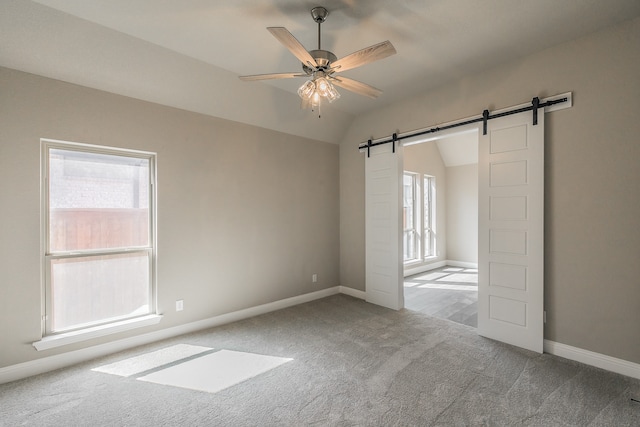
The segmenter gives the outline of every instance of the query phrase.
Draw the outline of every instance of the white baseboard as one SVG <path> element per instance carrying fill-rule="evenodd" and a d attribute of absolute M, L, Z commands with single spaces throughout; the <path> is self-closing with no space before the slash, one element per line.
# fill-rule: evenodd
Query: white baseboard
<path fill-rule="evenodd" d="M 339 292 L 350 296 L 364 300 L 366 300 L 366 292 L 348 287 L 344 286 L 339 286 Z"/>
<path fill-rule="evenodd" d="M 640 379 L 640 364 L 635 363 L 616 358 L 563 344 L 548 340 L 544 340 L 544 352 L 592 366 L 634 378 Z"/>
<path fill-rule="evenodd" d="M 185 334 L 242 320 L 285 308 L 301 304 L 340 293 L 342 287 L 337 286 L 330 288 L 265 304 L 217 316 L 207 319 L 156 331 L 136 336 L 65 353 L 46 357 L 5 367 L 0 369 L 0 384 L 20 379 L 69 366 L 128 349 Z M 351 289 L 344 293 L 354 296 L 360 291 Z"/>
<path fill-rule="evenodd" d="M 476 269 L 478 268 L 478 264 L 476 263 L 460 261 L 451 260 L 447 260 L 446 263 L 448 266 L 466 268 Z"/>
<path fill-rule="evenodd" d="M 404 269 L 404 277 L 407 277 L 413 275 L 422 273 L 448 265 L 446 260 L 442 261 L 439 261 L 427 264 L 419 265 L 415 267 L 409 267 Z"/>
<path fill-rule="evenodd" d="M 446 260 L 442 261 L 439 261 L 427 264 L 422 264 L 415 267 L 404 268 L 404 277 L 422 273 L 435 269 L 447 266 L 466 268 L 478 268 L 478 264 L 469 262 L 450 260 Z"/>

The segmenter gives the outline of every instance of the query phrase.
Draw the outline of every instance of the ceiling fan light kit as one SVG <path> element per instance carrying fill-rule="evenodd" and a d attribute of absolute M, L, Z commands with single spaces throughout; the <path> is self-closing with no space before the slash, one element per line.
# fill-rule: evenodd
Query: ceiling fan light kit
<path fill-rule="evenodd" d="M 311 16 L 318 25 L 318 49 L 309 51 L 284 27 L 268 27 L 267 29 L 275 37 L 297 58 L 301 61 L 303 73 L 281 73 L 240 76 L 240 80 L 247 81 L 301 77 L 309 77 L 307 81 L 299 87 L 297 92 L 301 99 L 301 108 L 309 108 L 313 111 L 320 109 L 320 105 L 323 98 L 330 103 L 340 98 L 340 93 L 336 90 L 335 86 L 372 98 L 378 97 L 382 91 L 374 87 L 358 81 L 334 74 L 358 67 L 384 58 L 397 53 L 391 42 L 387 41 L 362 49 L 340 59 L 332 52 L 321 49 L 321 25 L 326 19 L 329 13 L 325 7 L 314 7 L 311 11 Z"/>

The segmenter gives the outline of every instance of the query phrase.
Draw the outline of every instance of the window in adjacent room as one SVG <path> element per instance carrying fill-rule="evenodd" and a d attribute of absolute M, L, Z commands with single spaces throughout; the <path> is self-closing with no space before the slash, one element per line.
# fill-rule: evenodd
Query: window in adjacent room
<path fill-rule="evenodd" d="M 436 194 L 435 177 L 426 175 L 423 176 L 423 222 L 424 228 L 423 237 L 424 241 L 423 245 L 424 249 L 424 258 L 427 258 L 436 256 L 436 237 L 435 206 Z"/>
<path fill-rule="evenodd" d="M 155 313 L 155 211 L 154 179 L 155 175 L 155 155 L 151 153 L 46 140 L 42 141 L 43 160 L 44 291 L 45 297 L 44 334 L 51 335 L 109 324 Z"/>
<path fill-rule="evenodd" d="M 435 177 L 408 171 L 404 171 L 403 178 L 403 258 L 405 264 L 420 262 L 437 255 L 436 246 L 436 218 L 435 214 L 436 188 Z"/>
<path fill-rule="evenodd" d="M 418 231 L 419 229 L 419 216 L 417 210 L 419 206 L 417 186 L 417 181 L 418 175 L 414 173 L 405 171 L 403 175 L 403 257 L 405 263 L 420 259 L 419 243 L 420 239 Z"/>

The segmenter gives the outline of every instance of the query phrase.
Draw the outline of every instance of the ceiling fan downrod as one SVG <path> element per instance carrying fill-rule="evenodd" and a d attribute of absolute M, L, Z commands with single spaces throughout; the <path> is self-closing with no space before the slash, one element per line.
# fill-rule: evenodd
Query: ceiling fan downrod
<path fill-rule="evenodd" d="M 311 14 L 314 21 L 318 23 L 318 50 L 321 50 L 321 25 L 326 19 L 328 15 L 328 12 L 326 8 L 318 6 L 311 9 Z"/>
<path fill-rule="evenodd" d="M 302 67 L 305 73 L 310 76 L 320 72 L 323 76 L 325 72 L 329 70 L 331 63 L 337 61 L 336 55 L 329 51 L 323 50 L 321 47 L 321 24 L 324 23 L 329 13 L 326 8 L 319 6 L 311 9 L 311 15 L 314 21 L 318 23 L 318 49 L 309 51 L 309 54 L 313 57 L 316 62 L 316 66 L 309 66 L 303 63 Z"/>

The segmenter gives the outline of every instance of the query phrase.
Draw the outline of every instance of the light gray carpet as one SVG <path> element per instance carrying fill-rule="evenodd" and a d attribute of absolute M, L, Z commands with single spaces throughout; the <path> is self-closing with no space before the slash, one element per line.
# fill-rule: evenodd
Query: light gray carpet
<path fill-rule="evenodd" d="M 640 398 L 640 381 L 585 366 L 550 355 L 539 355 L 478 337 L 473 328 L 408 310 L 392 311 L 343 295 L 331 297 L 228 325 L 138 348 L 64 369 L 0 386 L 0 425 L 93 426 L 181 425 L 196 426 L 344 425 L 375 426 L 441 425 L 640 426 L 640 404 L 631 400 Z M 215 394 L 152 383 L 90 370 L 97 367 L 177 344 L 185 344 L 289 358 L 294 360 Z"/>

